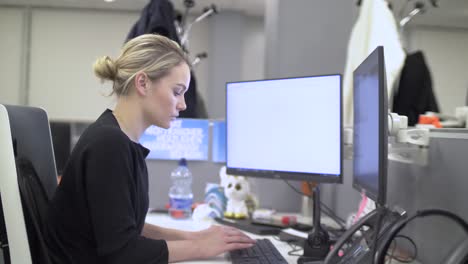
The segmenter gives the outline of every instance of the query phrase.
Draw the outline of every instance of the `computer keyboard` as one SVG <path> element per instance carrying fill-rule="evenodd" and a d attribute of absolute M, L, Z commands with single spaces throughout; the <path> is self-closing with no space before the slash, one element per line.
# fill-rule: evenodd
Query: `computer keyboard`
<path fill-rule="evenodd" d="M 256 244 L 250 248 L 232 251 L 230 253 L 230 258 L 233 264 L 286 264 L 288 263 L 283 257 L 278 250 L 272 243 L 269 239 L 257 239 Z"/>

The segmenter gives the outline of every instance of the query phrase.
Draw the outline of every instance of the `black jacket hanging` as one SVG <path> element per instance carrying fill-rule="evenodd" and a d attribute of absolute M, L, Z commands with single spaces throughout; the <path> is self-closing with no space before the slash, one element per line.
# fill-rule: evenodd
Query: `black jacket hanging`
<path fill-rule="evenodd" d="M 393 112 L 407 116 L 409 126 L 414 126 L 418 121 L 420 114 L 424 114 L 426 111 L 439 112 L 439 108 L 433 91 L 431 75 L 428 67 L 426 63 L 422 52 L 419 51 L 407 56 L 401 74 L 398 90 L 395 95 L 393 101 Z"/>
<path fill-rule="evenodd" d="M 154 33 L 165 36 L 175 41 L 180 45 L 180 40 L 176 30 L 174 22 L 175 20 L 175 12 L 172 3 L 168 0 L 152 0 L 144 8 L 138 21 L 133 26 L 127 37 L 126 41 L 143 34 Z M 187 109 L 179 114 L 181 118 L 198 118 L 197 109 L 197 94 L 195 74 L 191 70 L 191 79 L 188 90 L 185 95 L 185 98 Z"/>
<path fill-rule="evenodd" d="M 161 35 L 165 36 L 175 41 L 180 44 L 180 41 L 178 36 L 176 30 L 174 23 L 175 19 L 175 15 L 173 6 L 171 2 L 167 0 L 151 0 L 144 8 L 139 19 L 133 26 L 131 30 L 127 36 L 127 41 L 133 38 L 143 34 L 152 33 L 157 33 Z"/>

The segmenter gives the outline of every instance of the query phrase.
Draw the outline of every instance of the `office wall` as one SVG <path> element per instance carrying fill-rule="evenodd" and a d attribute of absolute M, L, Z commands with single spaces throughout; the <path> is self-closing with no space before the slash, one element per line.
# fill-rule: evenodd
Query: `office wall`
<path fill-rule="evenodd" d="M 265 30 L 264 19 L 259 17 L 249 17 L 251 18 L 245 21 L 245 25 L 246 29 L 242 37 L 244 41 L 243 44 L 242 60 L 241 69 L 241 80 L 249 80 L 262 79 L 265 75 L 264 71 L 265 51 Z"/>
<path fill-rule="evenodd" d="M 290 1 L 272 0 L 266 2 L 266 49 L 265 72 L 267 77 L 303 76 L 336 73 L 343 73 L 345 64 L 347 45 L 351 29 L 357 13 L 354 1 L 326 0 L 311 1 L 307 0 L 296 0 Z"/>
<path fill-rule="evenodd" d="M 37 106 L 46 108 L 51 119 L 72 120 L 93 120 L 102 112 L 105 107 L 110 107 L 113 102 L 112 98 L 103 95 L 110 93 L 110 83 L 102 85 L 94 75 L 92 68 L 94 62 L 99 56 L 108 55 L 112 57 L 117 56 L 131 25 L 137 18 L 137 13 L 91 11 L 87 10 L 35 9 L 32 13 L 31 44 L 31 51 L 29 101 L 31 106 Z"/>
<path fill-rule="evenodd" d="M 432 74 L 433 87 L 441 112 L 447 114 L 454 114 L 455 107 L 465 105 L 468 88 L 468 76 L 467 72 L 468 66 L 468 53 L 466 49 L 468 42 L 468 29 L 459 28 L 415 26 L 410 28 L 408 35 L 408 50 L 413 51 L 419 50 L 423 51 L 429 68 Z"/>
<path fill-rule="evenodd" d="M 24 66 L 30 71 L 27 76 L 19 76 L 22 59 L 22 54 L 27 52 L 28 46 L 22 46 L 22 38 L 25 33 L 23 23 L 25 8 L 12 8 L 0 7 L 2 23 L 0 27 L 1 31 L 9 34 L 8 42 L 2 43 L 2 55 L 9 60 L 0 62 L 1 74 L 7 74 L 11 89 L 0 90 L 0 98 L 6 98 L 1 102 L 19 103 L 22 90 L 29 91 L 26 97 L 30 105 L 44 107 L 49 113 L 52 120 L 75 120 L 92 121 L 106 107 L 112 106 L 114 99 L 102 96 L 110 92 L 110 84 L 101 85 L 92 72 L 92 64 L 97 57 L 103 55 L 116 56 L 130 28 L 138 17 L 139 12 L 113 11 L 61 8 L 31 8 L 30 63 Z M 264 39 L 262 18 L 246 16 L 240 13 L 224 11 L 193 26 L 190 36 L 190 56 L 194 59 L 199 52 L 207 52 L 208 57 L 195 67 L 198 90 L 203 98 L 211 118 L 224 118 L 224 88 L 226 80 L 233 81 L 243 79 L 257 79 L 263 77 L 263 61 Z M 21 90 L 21 81 L 27 81 L 28 86 Z M 236 32 L 237 45 L 230 41 L 234 39 L 234 32 Z M 19 70 L 11 73 L 11 68 Z M 237 24 L 229 23 L 238 20 Z"/>
<path fill-rule="evenodd" d="M 211 42 L 213 46 L 212 52 L 213 56 L 213 62 L 210 66 L 212 76 L 211 81 L 211 89 L 208 98 L 209 104 L 207 109 L 210 117 L 215 118 L 225 118 L 225 82 L 239 80 L 241 76 L 243 37 L 245 29 L 245 22 L 241 14 L 233 12 L 228 12 L 223 16 L 215 16 L 211 25 Z"/>
<path fill-rule="evenodd" d="M 1 38 L 0 45 L 0 78 L 1 82 L 0 91 L 0 103 L 11 104 L 16 104 L 20 103 L 21 92 L 20 92 L 22 73 L 24 70 L 22 66 L 23 55 L 22 50 L 23 40 L 24 12 L 21 8 L 0 8 L 0 34 Z"/>

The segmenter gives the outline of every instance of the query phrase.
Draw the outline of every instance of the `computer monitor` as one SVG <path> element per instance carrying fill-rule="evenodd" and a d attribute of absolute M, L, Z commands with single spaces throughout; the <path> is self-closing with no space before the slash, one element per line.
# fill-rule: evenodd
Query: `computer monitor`
<path fill-rule="evenodd" d="M 385 205 L 386 201 L 387 165 L 388 156 L 387 152 L 388 142 L 387 138 L 388 106 L 384 58 L 384 51 L 383 47 L 379 46 L 357 67 L 353 74 L 354 84 L 354 120 L 353 143 L 354 152 L 353 163 L 353 186 L 380 205 Z"/>
<path fill-rule="evenodd" d="M 226 154 L 227 174 L 268 178 L 313 181 L 324 183 L 342 183 L 342 112 L 341 108 L 342 96 L 341 74 L 330 75 L 249 81 L 227 83 L 226 98 L 227 147 Z"/>
<path fill-rule="evenodd" d="M 226 165 L 228 174 L 278 179 L 313 181 L 320 183 L 342 183 L 342 85 L 341 74 L 251 81 L 227 83 L 226 98 L 226 133 Z M 320 197 L 319 188 L 315 187 L 313 194 L 314 209 L 313 218 L 313 229 L 304 244 L 304 253 L 300 261 L 308 261 L 325 259 L 330 247 L 329 233 L 322 228 L 320 222 Z"/>
<path fill-rule="evenodd" d="M 66 164 L 71 152 L 71 123 L 67 122 L 50 121 L 50 131 L 52 139 L 53 148 L 57 173 L 58 175 L 62 175 Z"/>

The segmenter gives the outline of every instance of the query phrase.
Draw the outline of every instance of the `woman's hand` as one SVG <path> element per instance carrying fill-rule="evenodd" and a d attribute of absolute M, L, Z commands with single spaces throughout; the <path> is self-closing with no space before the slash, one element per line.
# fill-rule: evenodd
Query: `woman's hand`
<path fill-rule="evenodd" d="M 216 256 L 226 252 L 238 249 L 248 248 L 254 245 L 256 241 L 252 239 L 239 230 L 235 228 L 226 226 L 220 226 L 214 225 L 209 228 L 195 233 L 194 234 L 194 239 L 199 245 L 203 250 L 203 258 L 207 258 Z"/>

